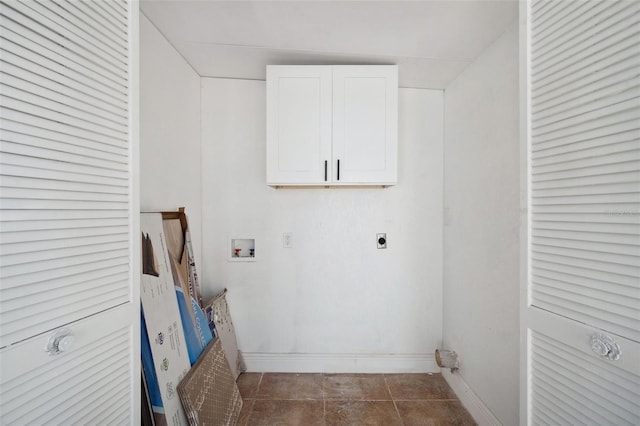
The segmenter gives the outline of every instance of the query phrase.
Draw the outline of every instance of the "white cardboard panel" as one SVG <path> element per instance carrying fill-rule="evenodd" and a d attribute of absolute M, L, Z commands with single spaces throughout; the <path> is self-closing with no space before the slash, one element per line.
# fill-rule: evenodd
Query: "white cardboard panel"
<path fill-rule="evenodd" d="M 187 425 L 188 423 L 177 393 L 177 385 L 190 369 L 190 364 L 174 287 L 162 222 L 161 213 L 145 213 L 141 215 L 142 249 L 143 253 L 142 260 L 143 264 L 140 295 L 157 378 L 168 425 Z"/>

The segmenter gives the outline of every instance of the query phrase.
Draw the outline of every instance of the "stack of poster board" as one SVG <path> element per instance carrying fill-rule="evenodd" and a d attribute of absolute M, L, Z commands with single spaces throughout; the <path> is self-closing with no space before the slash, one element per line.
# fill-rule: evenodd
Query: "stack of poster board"
<path fill-rule="evenodd" d="M 142 253 L 141 303 L 142 307 L 141 326 L 141 348 L 143 365 L 154 423 L 158 425 L 188 425 L 187 419 L 177 396 L 177 386 L 200 356 L 213 337 L 197 299 L 201 300 L 193 253 L 188 236 L 188 226 L 185 213 L 182 208 L 179 212 L 153 213 L 141 214 Z"/>
<path fill-rule="evenodd" d="M 216 353 L 217 362 L 227 364 L 228 376 L 232 378 L 233 384 L 219 382 L 213 386 L 223 393 L 216 398 L 231 397 L 233 409 L 226 414 L 233 416 L 238 406 L 236 400 L 237 388 L 235 381 L 241 371 L 236 339 L 224 292 L 213 298 L 207 305 L 205 315 L 186 216 L 183 208 L 176 212 L 141 213 L 142 251 L 141 304 L 141 348 L 144 379 L 150 404 L 153 424 L 177 426 L 192 424 L 193 416 L 187 416 L 178 396 L 178 385 L 188 377 L 194 378 L 195 363 L 204 364 L 201 357 L 202 353 Z M 199 390 L 193 389 L 193 378 L 191 382 L 191 394 Z M 232 393 L 226 396 L 225 389 Z M 220 356 L 222 350 L 227 356 Z M 215 343 L 216 349 L 211 351 Z"/>

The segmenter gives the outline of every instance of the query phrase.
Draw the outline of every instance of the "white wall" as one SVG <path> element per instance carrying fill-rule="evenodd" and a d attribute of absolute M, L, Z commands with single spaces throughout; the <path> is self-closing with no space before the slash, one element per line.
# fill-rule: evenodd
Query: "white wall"
<path fill-rule="evenodd" d="M 250 370 L 279 371 L 435 371 L 432 354 L 442 338 L 442 91 L 400 89 L 399 134 L 399 185 L 388 189 L 275 189 L 265 185 L 265 82 L 206 78 L 202 82 L 203 229 L 203 276 L 208 296 L 226 286 L 240 349 Z M 228 237 L 255 237 L 257 262 L 228 262 Z M 387 232 L 389 249 L 376 250 L 377 232 Z M 282 232 L 293 233 L 293 248 L 282 248 Z"/>
<path fill-rule="evenodd" d="M 444 252 L 444 346 L 457 351 L 461 360 L 459 375 L 503 425 L 518 425 L 519 362 L 519 203 L 518 64 L 518 25 L 514 25 L 455 80 L 445 91 L 444 195 L 445 203 Z"/>
<path fill-rule="evenodd" d="M 197 265 L 202 265 L 201 248 L 201 226 L 200 101 L 200 77 L 194 71 L 144 15 L 140 13 L 140 138 L 141 162 L 140 167 L 141 211 L 175 210 L 179 207 L 185 207 L 190 226 Z"/>

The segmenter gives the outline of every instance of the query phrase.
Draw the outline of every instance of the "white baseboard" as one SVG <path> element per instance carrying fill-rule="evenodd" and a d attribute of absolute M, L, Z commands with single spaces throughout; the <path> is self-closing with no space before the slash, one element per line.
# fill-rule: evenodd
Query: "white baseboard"
<path fill-rule="evenodd" d="M 482 401 L 478 397 L 464 380 L 458 373 L 451 373 L 449 369 L 442 368 L 442 374 L 443 376 L 457 396 L 462 404 L 478 424 L 478 426 L 502 426 L 501 423 Z"/>
<path fill-rule="evenodd" d="M 274 353 L 252 353 L 242 352 L 241 355 L 247 372 L 282 372 L 305 373 L 415 373 L 439 372 L 433 354 L 326 354 Z"/>

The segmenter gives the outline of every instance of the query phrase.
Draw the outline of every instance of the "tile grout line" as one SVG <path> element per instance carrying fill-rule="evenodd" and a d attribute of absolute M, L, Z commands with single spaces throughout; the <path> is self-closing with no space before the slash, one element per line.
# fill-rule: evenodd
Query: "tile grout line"
<path fill-rule="evenodd" d="M 326 425 L 327 421 L 326 420 L 326 397 L 325 393 L 324 384 L 325 375 L 326 374 L 322 373 L 321 380 L 321 388 L 323 403 L 323 425 L 327 426 Z"/>
<path fill-rule="evenodd" d="M 387 380 L 387 376 L 383 373 L 383 378 L 388 391 L 395 409 L 396 413 L 401 424 L 404 426 L 404 422 L 401 416 L 400 415 L 395 399 L 392 393 Z"/>
<path fill-rule="evenodd" d="M 255 401 L 257 400 L 258 393 L 264 374 L 262 371 L 260 374 L 260 378 L 257 385 L 255 389 L 254 397 L 252 400 L 251 406 L 249 410 L 245 424 L 245 425 L 249 425 L 250 424 L 250 420 L 253 413 L 253 409 L 255 405 Z"/>
<path fill-rule="evenodd" d="M 255 399 L 253 399 L 249 401 L 251 401 L 251 405 L 249 409 L 249 411 L 246 418 L 245 425 L 249 425 L 249 423 L 252 413 L 255 403 Z"/>
<path fill-rule="evenodd" d="M 260 373 L 260 377 L 258 381 L 258 383 L 255 389 L 254 398 L 252 399 L 258 399 L 258 395 L 260 387 L 261 384 L 264 376 L 264 372 Z"/>

